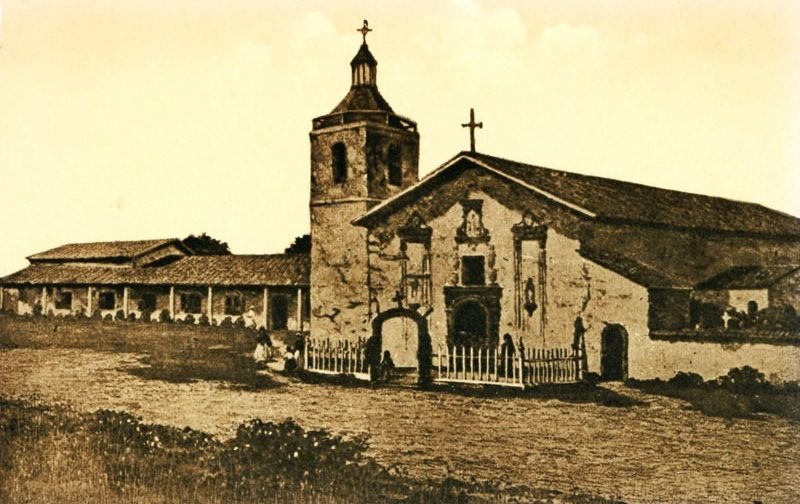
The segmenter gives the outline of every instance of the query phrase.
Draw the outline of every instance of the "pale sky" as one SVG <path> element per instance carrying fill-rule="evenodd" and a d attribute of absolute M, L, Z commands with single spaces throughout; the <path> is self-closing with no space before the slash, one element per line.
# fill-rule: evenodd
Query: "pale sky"
<path fill-rule="evenodd" d="M 330 112 L 350 86 L 349 62 L 359 47 L 362 18 L 374 29 L 367 39 L 378 61 L 378 88 L 397 113 L 417 120 L 421 137 L 420 172 L 422 176 L 468 146 L 468 132 L 460 127 L 472 106 L 485 129 L 476 132 L 479 152 L 560 169 L 751 201 L 800 217 L 800 1 L 677 0 L 668 2 L 571 0 L 426 2 L 213 0 L 0 0 L 0 276 L 26 266 L 25 256 L 69 242 L 181 237 L 204 232 L 228 242 L 235 253 L 278 253 L 298 235 L 308 232 L 309 132 L 312 118 Z"/>

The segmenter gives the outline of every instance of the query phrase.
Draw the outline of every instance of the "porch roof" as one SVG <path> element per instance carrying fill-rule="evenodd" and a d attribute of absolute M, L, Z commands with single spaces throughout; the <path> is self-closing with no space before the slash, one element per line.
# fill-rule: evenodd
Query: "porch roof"
<path fill-rule="evenodd" d="M 308 254 L 293 254 L 201 256 L 187 256 L 165 266 L 151 267 L 110 267 L 90 265 L 43 264 L 35 263 L 0 280 L 1 285 L 175 285 L 222 286 L 309 286 L 310 259 Z"/>

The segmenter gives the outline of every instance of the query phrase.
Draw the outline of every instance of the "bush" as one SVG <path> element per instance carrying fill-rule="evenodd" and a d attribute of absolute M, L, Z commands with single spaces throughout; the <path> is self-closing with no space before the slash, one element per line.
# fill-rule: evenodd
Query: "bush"
<path fill-rule="evenodd" d="M 219 327 L 226 328 L 231 328 L 233 327 L 233 323 L 231 317 L 227 316 L 220 321 L 219 326 Z"/>
<path fill-rule="evenodd" d="M 696 373 L 688 372 L 678 372 L 676 375 L 669 379 L 667 383 L 678 388 L 696 388 L 704 385 L 704 380 L 702 376 Z"/>
<path fill-rule="evenodd" d="M 36 302 L 33 307 L 32 312 L 34 316 L 41 316 L 42 314 L 42 305 L 38 302 Z"/>
<path fill-rule="evenodd" d="M 105 321 L 113 321 L 113 316 L 109 313 L 103 317 L 104 322 Z"/>
<path fill-rule="evenodd" d="M 136 321 L 137 319 L 136 313 L 132 312 L 128 314 L 127 320 L 130 321 Z"/>
<path fill-rule="evenodd" d="M 73 312 L 72 317 L 77 320 L 77 319 L 81 319 L 85 316 L 85 312 L 83 308 L 78 308 Z"/>
<path fill-rule="evenodd" d="M 150 322 L 152 317 L 153 311 L 149 310 L 142 310 L 140 320 L 144 322 Z"/>
<path fill-rule="evenodd" d="M 121 310 L 121 309 L 116 312 L 115 319 L 117 321 L 121 321 L 125 320 L 125 315 L 124 310 Z"/>
<path fill-rule="evenodd" d="M 159 320 L 160 322 L 165 323 L 172 322 L 172 318 L 171 318 L 169 310 L 165 309 L 163 309 L 159 314 Z"/>
<path fill-rule="evenodd" d="M 244 328 L 245 326 L 245 322 L 243 318 L 242 317 L 238 317 L 233 323 L 233 326 L 239 328 Z"/>
<path fill-rule="evenodd" d="M 193 325 L 195 323 L 195 319 L 194 315 L 190 313 L 191 314 L 187 314 L 183 321 L 187 324 L 189 325 Z"/>
<path fill-rule="evenodd" d="M 210 325 L 209 322 L 208 316 L 204 313 L 199 317 L 198 322 L 201 325 Z"/>
<path fill-rule="evenodd" d="M 98 320 L 102 320 L 103 317 L 102 316 L 101 310 L 97 309 L 96 309 L 92 312 L 91 317 L 93 319 Z"/>
<path fill-rule="evenodd" d="M 764 374 L 756 369 L 749 366 L 744 366 L 740 368 L 733 368 L 724 376 L 719 377 L 716 382 L 719 386 L 724 387 L 735 393 L 754 392 L 762 391 L 769 386 Z"/>

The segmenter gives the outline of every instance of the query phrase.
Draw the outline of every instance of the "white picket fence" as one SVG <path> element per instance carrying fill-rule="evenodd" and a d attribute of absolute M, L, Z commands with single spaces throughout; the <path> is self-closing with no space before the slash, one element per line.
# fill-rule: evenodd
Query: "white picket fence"
<path fill-rule="evenodd" d="M 495 385 L 523 388 L 534 385 L 560 383 L 574 383 L 583 380 L 580 350 L 576 350 L 564 348 L 511 350 L 506 347 L 485 348 L 481 347 L 477 348 L 466 346 L 438 346 L 438 352 L 434 356 L 435 382 Z"/>
<path fill-rule="evenodd" d="M 314 373 L 332 375 L 349 375 L 361 380 L 370 380 L 370 366 L 366 364 L 364 348 L 364 342 L 360 340 L 356 342 L 345 341 L 317 340 L 308 339 L 306 343 L 304 353 L 304 370 Z"/>

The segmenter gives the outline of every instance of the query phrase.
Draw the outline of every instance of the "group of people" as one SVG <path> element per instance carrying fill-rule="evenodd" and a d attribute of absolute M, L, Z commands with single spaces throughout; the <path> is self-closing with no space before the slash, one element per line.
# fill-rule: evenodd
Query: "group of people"
<path fill-rule="evenodd" d="M 273 361 L 274 347 L 268 333 L 265 328 L 261 327 L 258 332 L 255 349 L 253 353 L 253 357 L 255 362 L 258 367 L 263 368 L 267 367 L 268 363 Z M 283 364 L 283 371 L 291 373 L 302 367 L 303 354 L 305 343 L 302 334 L 298 334 L 294 345 L 287 345 L 282 356 Z"/>

